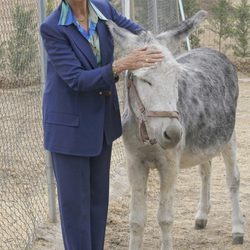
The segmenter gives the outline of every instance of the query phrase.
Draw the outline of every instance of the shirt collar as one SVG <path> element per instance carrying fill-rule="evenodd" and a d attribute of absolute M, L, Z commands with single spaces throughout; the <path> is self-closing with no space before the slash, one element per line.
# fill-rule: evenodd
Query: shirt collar
<path fill-rule="evenodd" d="M 59 25 L 63 25 L 67 26 L 72 24 L 76 24 L 76 19 L 72 11 L 70 6 L 67 1 L 68 0 L 63 0 L 62 3 L 60 18 L 58 24 Z M 98 20 L 98 18 L 102 20 L 107 21 L 107 19 L 97 7 L 89 0 L 88 2 L 89 14 L 89 21 L 90 19 L 93 23 L 97 24 Z"/>

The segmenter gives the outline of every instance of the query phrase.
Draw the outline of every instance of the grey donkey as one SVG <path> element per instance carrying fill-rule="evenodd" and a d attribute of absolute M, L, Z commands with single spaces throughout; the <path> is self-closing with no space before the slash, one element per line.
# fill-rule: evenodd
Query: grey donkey
<path fill-rule="evenodd" d="M 233 244 L 243 244 L 244 224 L 239 204 L 239 190 L 240 176 L 236 160 L 235 118 L 238 94 L 238 81 L 235 69 L 226 56 L 212 49 L 206 48 L 194 49 L 179 55 L 173 55 L 179 44 L 206 16 L 206 11 L 200 11 L 191 18 L 183 22 L 177 27 L 168 31 L 155 36 L 149 32 L 143 32 L 137 36 L 109 21 L 108 26 L 113 37 L 116 49 L 126 54 L 137 48 L 146 46 L 160 49 L 165 56 L 164 60 L 151 68 L 143 68 L 132 72 L 127 84 L 127 88 L 125 109 L 122 117 L 123 129 L 123 138 L 127 157 L 128 173 L 131 190 L 130 219 L 130 235 L 129 250 L 138 250 L 143 248 L 143 235 L 146 218 L 146 195 L 148 174 L 151 167 L 157 168 L 160 176 L 160 199 L 158 213 L 158 221 L 162 234 L 162 250 L 173 249 L 172 237 L 171 233 L 174 217 L 174 210 L 173 206 L 175 182 L 179 169 L 199 165 L 199 170 L 202 182 L 198 210 L 195 217 L 195 229 L 202 229 L 206 227 L 210 205 L 210 187 L 211 161 L 215 156 L 222 154 L 226 168 L 226 177 L 232 204 L 232 230 Z"/>

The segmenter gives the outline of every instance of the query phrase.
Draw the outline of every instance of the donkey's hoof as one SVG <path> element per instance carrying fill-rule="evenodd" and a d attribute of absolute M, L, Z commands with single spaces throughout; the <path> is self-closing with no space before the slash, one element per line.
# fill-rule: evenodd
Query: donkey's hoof
<path fill-rule="evenodd" d="M 235 233 L 231 236 L 233 237 L 233 241 L 232 244 L 234 245 L 238 245 L 243 244 L 244 240 L 244 235 L 240 233 Z"/>
<path fill-rule="evenodd" d="M 201 219 L 197 219 L 195 222 L 195 229 L 200 230 L 205 228 L 207 224 L 207 220 Z"/>

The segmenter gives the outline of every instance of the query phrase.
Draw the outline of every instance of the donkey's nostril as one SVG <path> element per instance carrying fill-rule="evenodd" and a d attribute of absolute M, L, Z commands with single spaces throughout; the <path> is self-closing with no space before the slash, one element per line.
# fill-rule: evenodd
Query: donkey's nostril
<path fill-rule="evenodd" d="M 165 130 L 164 132 L 164 136 L 167 140 L 171 140 L 171 138 Z"/>
<path fill-rule="evenodd" d="M 182 134 L 182 131 L 180 127 L 172 125 L 171 125 L 167 127 L 163 133 L 163 140 L 166 142 L 164 142 L 168 147 L 172 147 L 176 146 L 179 142 L 181 138 Z"/>

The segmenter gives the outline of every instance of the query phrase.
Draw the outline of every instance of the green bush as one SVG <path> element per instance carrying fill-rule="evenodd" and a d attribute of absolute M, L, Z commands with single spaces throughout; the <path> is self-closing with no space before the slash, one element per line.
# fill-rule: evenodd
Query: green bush
<path fill-rule="evenodd" d="M 186 18 L 188 18 L 194 15 L 195 13 L 199 11 L 199 9 L 200 9 L 198 4 L 196 0 L 184 0 L 183 3 L 184 10 Z"/>
<path fill-rule="evenodd" d="M 215 40 L 215 41 L 218 45 L 219 52 L 226 49 L 225 45 L 223 48 L 223 40 L 225 40 L 230 37 L 232 37 L 233 31 L 233 8 L 230 0 L 218 0 L 216 3 L 212 4 L 211 8 L 210 6 L 210 11 L 212 18 L 209 19 L 210 24 L 209 29 L 213 31 L 217 36 L 219 40 Z"/>
<path fill-rule="evenodd" d="M 48 15 L 53 11 L 54 7 L 54 1 L 52 0 L 47 0 L 46 13 Z"/>
<path fill-rule="evenodd" d="M 248 4 L 248 0 L 241 0 L 241 1 L 235 8 L 235 23 L 234 32 L 233 32 L 236 44 L 233 48 L 234 50 L 234 54 L 239 57 L 245 57 L 250 56 L 250 4 Z"/>
<path fill-rule="evenodd" d="M 14 28 L 14 33 L 13 31 L 8 44 L 8 58 L 10 67 L 14 76 L 19 77 L 25 74 L 30 67 L 35 58 L 37 54 L 37 45 L 34 34 L 36 33 L 36 24 L 37 26 L 36 20 L 33 16 L 34 10 L 25 10 L 23 6 L 17 5 L 14 9 L 12 13 L 12 20 Z"/>

